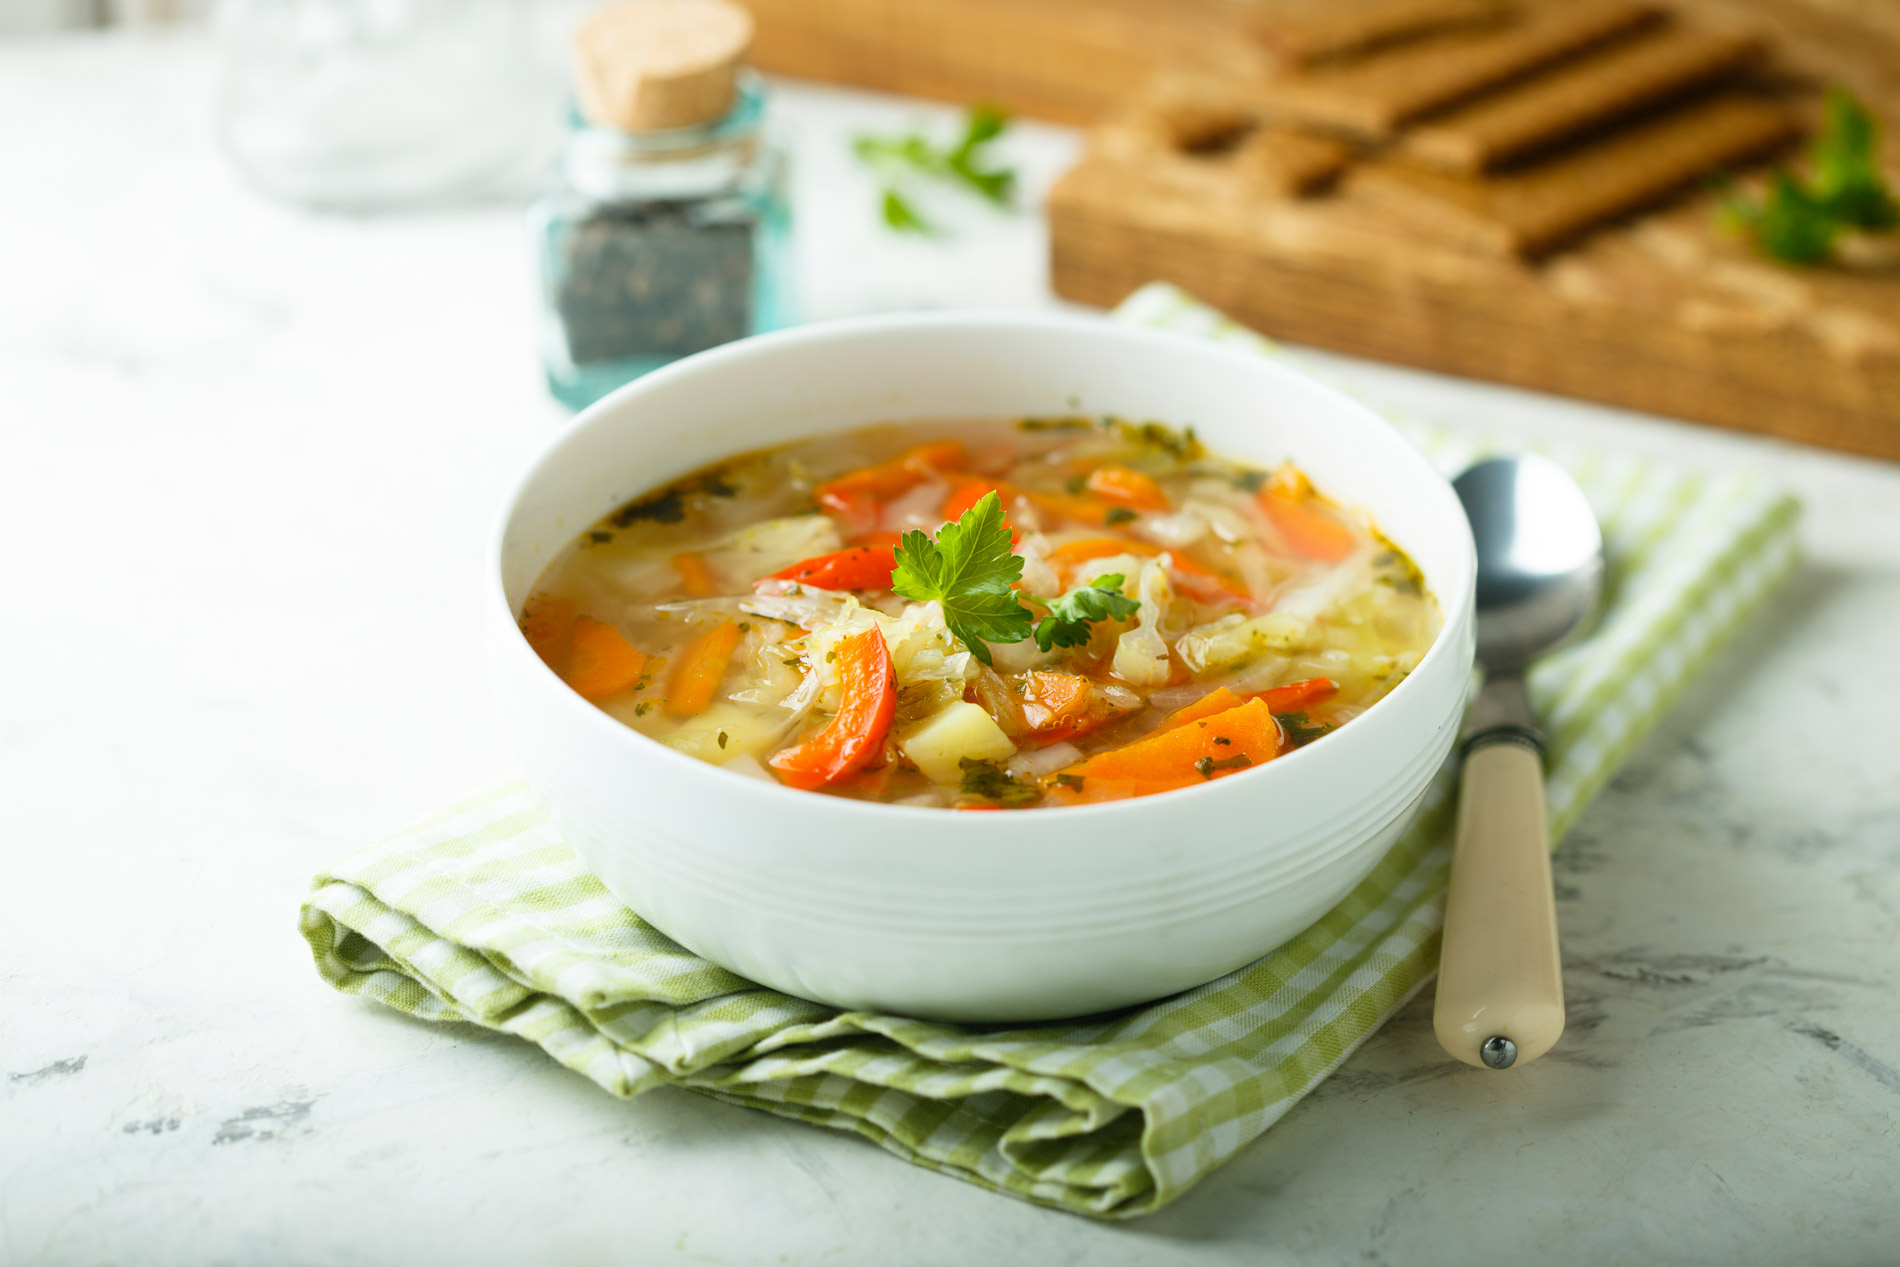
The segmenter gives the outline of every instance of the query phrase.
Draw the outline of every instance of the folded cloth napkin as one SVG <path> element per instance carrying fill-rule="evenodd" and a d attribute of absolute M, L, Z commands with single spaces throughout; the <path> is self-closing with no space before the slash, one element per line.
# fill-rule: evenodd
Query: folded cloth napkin
<path fill-rule="evenodd" d="M 1256 962 L 1188 993 L 1109 1016 L 1035 1026 L 963 1027 L 822 1006 L 762 988 L 693 955 L 627 910 L 581 867 L 524 781 L 508 782 L 345 859 L 317 879 L 300 920 L 320 972 L 334 987 L 427 1020 L 464 1020 L 525 1038 L 619 1097 L 672 1083 L 727 1101 L 863 1135 L 908 1161 L 1037 1203 L 1104 1218 L 1137 1217 L 1169 1203 L 1279 1119 L 1419 989 L 1435 970 L 1449 852 L 1450 784 L 1445 774 L 1408 834 L 1354 892 L 1303 934 Z M 1552 839 L 1558 838 L 1715 650 L 1793 565 L 1797 504 L 1753 477 L 1688 473 L 1616 454 L 1553 452 L 1579 479 L 1604 523 L 1612 577 L 1605 614 L 1591 636 L 1537 666 L 1528 686 L 1551 739 L 1548 763 Z M 1154 286 L 1129 299 L 1116 316 L 1276 353 L 1273 346 L 1171 288 Z M 1493 442 L 1404 421 L 1402 430 L 1449 472 L 1492 449 Z"/>

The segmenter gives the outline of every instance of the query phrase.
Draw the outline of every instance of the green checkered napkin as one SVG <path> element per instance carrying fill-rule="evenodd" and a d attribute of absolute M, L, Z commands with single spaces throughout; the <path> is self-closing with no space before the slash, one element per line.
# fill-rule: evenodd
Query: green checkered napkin
<path fill-rule="evenodd" d="M 965 1027 L 833 1009 L 767 990 L 696 957 L 627 911 L 584 870 L 523 781 L 504 784 L 345 859 L 317 880 L 300 918 L 319 970 L 332 985 L 427 1020 L 465 1020 L 523 1037 L 621 1098 L 672 1083 L 730 1102 L 861 1134 L 908 1161 L 1035 1202 L 1099 1217 L 1131 1218 L 1163 1207 L 1273 1124 L 1417 991 L 1435 970 L 1453 798 L 1443 775 L 1415 826 L 1352 894 L 1303 934 L 1257 962 L 1191 992 L 1118 1015 L 1032 1027 Z M 1530 692 L 1550 735 L 1549 796 L 1553 839 L 1561 835 L 1712 653 L 1793 566 L 1797 504 L 1752 477 L 1687 473 L 1608 453 L 1552 452 L 1579 478 L 1604 522 L 1613 575 L 1605 617 L 1591 637 L 1537 666 Z M 1121 320 L 1191 331 L 1272 355 L 1271 345 L 1168 287 L 1147 287 L 1120 308 Z M 1449 472 L 1491 449 L 1486 441 L 1406 422 L 1402 430 Z"/>

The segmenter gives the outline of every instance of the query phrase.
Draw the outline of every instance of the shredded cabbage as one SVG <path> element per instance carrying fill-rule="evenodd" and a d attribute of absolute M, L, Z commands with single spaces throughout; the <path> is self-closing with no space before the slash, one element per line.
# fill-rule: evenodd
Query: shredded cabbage
<path fill-rule="evenodd" d="M 1168 575 L 1171 558 L 1165 553 L 1144 563 L 1136 574 L 1124 583 L 1124 593 L 1132 588 L 1141 605 L 1136 614 L 1135 625 L 1119 636 L 1113 660 L 1114 672 L 1124 680 L 1137 686 L 1154 686 L 1167 682 L 1171 668 L 1169 650 L 1162 628 L 1174 598 Z"/>
<path fill-rule="evenodd" d="M 746 585 L 799 562 L 841 549 L 843 541 L 834 522 L 824 515 L 810 514 L 768 520 L 730 533 L 702 551 L 706 562 L 717 578 L 733 585 Z"/>

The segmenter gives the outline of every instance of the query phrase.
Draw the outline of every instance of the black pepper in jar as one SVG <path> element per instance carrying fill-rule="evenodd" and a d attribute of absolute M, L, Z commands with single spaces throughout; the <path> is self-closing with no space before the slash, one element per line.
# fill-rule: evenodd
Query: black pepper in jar
<path fill-rule="evenodd" d="M 748 223 L 708 222 L 695 202 L 663 201 L 601 209 L 572 227 L 555 301 L 573 362 L 581 365 L 641 356 L 676 358 L 739 338 L 749 333 L 754 262 L 753 227 Z"/>

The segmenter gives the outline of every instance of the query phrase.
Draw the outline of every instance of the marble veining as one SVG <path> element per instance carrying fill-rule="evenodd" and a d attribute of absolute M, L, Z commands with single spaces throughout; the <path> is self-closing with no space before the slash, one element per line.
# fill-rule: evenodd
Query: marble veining
<path fill-rule="evenodd" d="M 1373 398 L 1446 423 L 1774 476 L 1806 498 L 1805 564 L 1774 606 L 1727 649 L 1575 828 L 1555 858 L 1571 1025 L 1547 1059 L 1499 1077 L 1453 1063 L 1432 1041 L 1428 989 L 1284 1120 L 1172 1208 L 1112 1228 L 1018 1204 L 899 1163 L 866 1143 L 670 1091 L 618 1103 L 519 1042 L 463 1026 L 426 1026 L 332 994 L 317 981 L 293 922 L 308 877 L 343 851 L 485 783 L 509 763 L 482 689 L 479 564 L 503 487 L 562 419 L 536 379 L 528 235 L 505 205 L 372 220 L 306 216 L 256 199 L 220 161 L 210 136 L 213 48 L 193 36 L 0 43 L 0 141 L 8 212 L 0 226 L 0 806 L 0 1264 L 761 1263 L 1900 1263 L 1900 656 L 1900 469 L 1313 353 L 1307 359 Z M 875 191 L 847 154 L 850 134 L 951 121 L 939 106 L 787 85 L 779 122 L 797 144 L 801 289 L 811 316 L 963 304 L 1051 308 L 1036 217 L 950 210 L 948 240 L 897 240 L 878 229 Z M 1032 202 L 1076 152 L 1073 134 L 1038 126 L 1006 142 Z"/>

